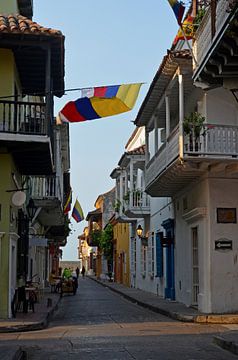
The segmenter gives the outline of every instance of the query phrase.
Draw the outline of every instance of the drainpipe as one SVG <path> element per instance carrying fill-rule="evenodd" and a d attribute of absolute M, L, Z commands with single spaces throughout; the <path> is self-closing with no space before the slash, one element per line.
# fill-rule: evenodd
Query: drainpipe
<path fill-rule="evenodd" d="M 133 161 L 130 161 L 130 196 L 129 194 L 130 202 L 130 206 L 133 206 L 133 177 L 134 169 L 134 165 Z"/>
<path fill-rule="evenodd" d="M 120 199 L 119 199 L 121 204 L 123 204 L 123 175 L 121 171 L 120 176 L 120 186 L 119 193 Z M 120 206 L 120 215 L 122 215 L 122 209 Z"/>
<path fill-rule="evenodd" d="M 147 128 L 145 130 L 145 164 L 147 165 L 149 161 L 149 132 Z"/>
<path fill-rule="evenodd" d="M 170 99 L 168 94 L 167 93 L 165 97 L 166 113 L 166 142 L 170 134 Z"/>
<path fill-rule="evenodd" d="M 183 129 L 184 111 L 184 96 L 183 79 L 183 75 L 181 74 L 178 75 L 179 89 L 179 153 L 180 159 L 183 159 Z"/>
<path fill-rule="evenodd" d="M 46 102 L 46 119 L 47 133 L 49 137 L 51 130 L 52 106 L 52 102 L 51 83 L 51 49 L 49 46 L 46 50 L 46 72 L 45 76 L 46 76 L 45 80 L 45 84 Z"/>
<path fill-rule="evenodd" d="M 158 128 L 157 119 L 155 116 L 154 123 L 154 156 L 157 153 L 158 149 Z"/>

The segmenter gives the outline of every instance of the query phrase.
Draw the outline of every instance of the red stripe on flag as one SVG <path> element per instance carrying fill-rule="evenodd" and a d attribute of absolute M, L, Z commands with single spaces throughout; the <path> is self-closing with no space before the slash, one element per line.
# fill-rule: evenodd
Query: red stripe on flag
<path fill-rule="evenodd" d="M 85 121 L 85 119 L 77 110 L 76 105 L 75 107 L 75 102 L 71 101 L 70 103 L 69 101 L 61 111 L 62 114 L 66 117 L 69 122 L 76 122 Z"/>
<path fill-rule="evenodd" d="M 108 87 L 106 86 L 102 87 L 95 87 L 94 90 L 94 97 L 105 97 L 106 93 Z"/>

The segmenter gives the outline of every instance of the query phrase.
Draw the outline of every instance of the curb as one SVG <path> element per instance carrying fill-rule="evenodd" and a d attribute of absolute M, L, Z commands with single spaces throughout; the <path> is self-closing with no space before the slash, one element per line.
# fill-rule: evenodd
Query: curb
<path fill-rule="evenodd" d="M 0 333 L 5 333 L 22 332 L 33 331 L 45 329 L 48 325 L 51 318 L 54 312 L 58 309 L 58 305 L 61 299 L 60 296 L 59 298 L 55 304 L 52 308 L 52 309 L 48 311 L 45 317 L 42 321 L 33 323 L 32 324 L 18 325 L 11 325 L 3 327 L 0 326 Z"/>
<path fill-rule="evenodd" d="M 227 350 L 236 355 L 238 355 L 238 343 L 236 343 L 232 341 L 226 340 L 222 337 L 218 336 L 214 336 L 213 341 L 215 344 L 224 349 Z"/>

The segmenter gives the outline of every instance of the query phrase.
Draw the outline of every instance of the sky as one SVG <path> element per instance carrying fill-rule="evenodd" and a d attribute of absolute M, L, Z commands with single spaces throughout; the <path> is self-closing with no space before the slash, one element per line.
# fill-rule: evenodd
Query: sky
<path fill-rule="evenodd" d="M 71 185 L 73 192 L 73 205 L 76 198 L 78 198 L 86 218 L 88 212 L 95 209 L 94 205 L 98 196 L 108 191 L 114 187 L 114 182 L 110 177 L 112 170 L 116 167 L 121 156 L 125 150 L 125 146 L 135 127 L 133 123 L 163 57 L 171 46 L 178 29 L 176 19 L 167 0 L 122 0 L 118 1 L 104 0 L 88 0 L 84 1 L 78 0 L 34 0 L 34 13 L 33 20 L 43 26 L 61 30 L 65 37 L 65 89 L 144 82 L 133 110 L 120 115 L 70 125 L 70 160 Z M 76 223 L 72 217 L 70 226 L 72 230 L 66 245 L 63 249 L 63 260 L 77 260 L 78 235 L 82 234 L 87 221 Z M 68 101 L 75 100 L 80 96 L 80 92 L 67 92 L 61 99 L 55 98 L 55 115 Z"/>

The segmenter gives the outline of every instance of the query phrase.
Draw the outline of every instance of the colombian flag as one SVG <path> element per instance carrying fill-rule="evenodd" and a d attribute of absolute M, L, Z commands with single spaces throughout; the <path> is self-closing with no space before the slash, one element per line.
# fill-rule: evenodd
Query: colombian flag
<path fill-rule="evenodd" d="M 69 212 L 71 208 L 72 198 L 72 190 L 70 190 L 70 191 L 65 204 L 64 207 L 63 212 L 64 210 L 64 214 L 68 214 L 68 212 Z"/>
<path fill-rule="evenodd" d="M 84 216 L 83 211 L 79 202 L 77 201 L 79 200 L 76 200 L 72 213 L 72 217 L 74 218 L 76 222 L 80 222 L 80 221 L 84 220 Z"/>
<path fill-rule="evenodd" d="M 169 3 L 173 10 L 177 20 L 178 24 L 180 25 L 182 20 L 185 9 L 185 8 L 182 3 L 181 1 L 175 0 L 168 0 Z"/>
<path fill-rule="evenodd" d="M 119 114 L 125 112 L 129 111 L 133 108 L 138 96 L 142 83 L 135 83 L 137 84 L 120 85 L 97 87 L 85 89 L 82 90 L 82 97 L 74 101 L 68 102 L 59 113 L 57 120 L 57 124 L 64 122 L 81 122 Z"/>

